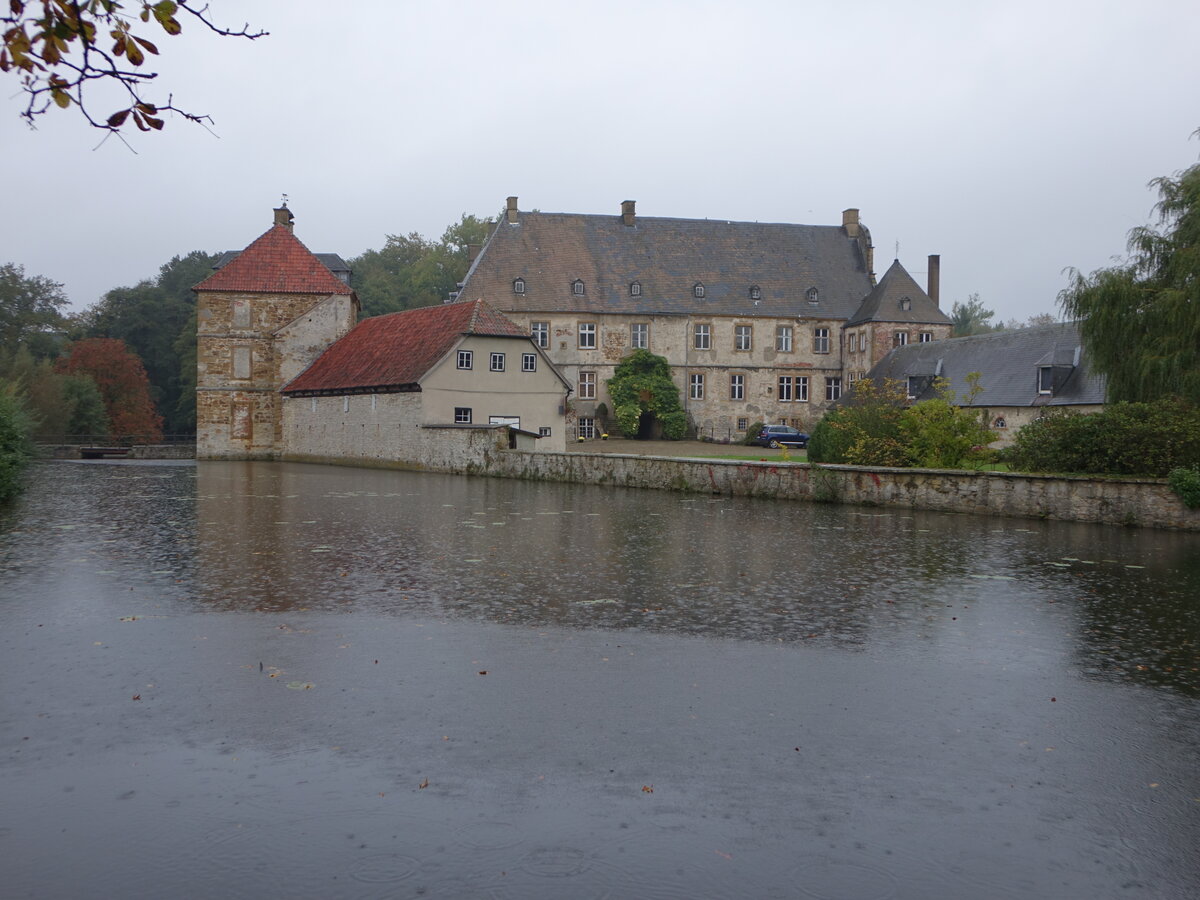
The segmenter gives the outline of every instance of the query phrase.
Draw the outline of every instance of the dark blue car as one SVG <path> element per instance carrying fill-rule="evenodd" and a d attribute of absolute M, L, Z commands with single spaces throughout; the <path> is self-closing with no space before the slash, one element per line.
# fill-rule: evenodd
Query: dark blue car
<path fill-rule="evenodd" d="M 803 449 L 807 447 L 809 435 L 789 426 L 783 425 L 766 425 L 751 442 L 755 445 L 776 448 L 782 446 L 799 448 Z"/>

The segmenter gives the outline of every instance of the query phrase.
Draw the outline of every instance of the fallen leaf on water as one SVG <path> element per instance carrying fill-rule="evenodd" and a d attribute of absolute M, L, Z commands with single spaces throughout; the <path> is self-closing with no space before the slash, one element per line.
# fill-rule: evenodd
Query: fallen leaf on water
<path fill-rule="evenodd" d="M 489 671 L 485 670 L 481 670 L 477 673 L 480 675 L 487 675 Z"/>
<path fill-rule="evenodd" d="M 142 699 L 141 698 L 140 694 L 137 694 L 133 695 L 132 700 L 136 701 L 140 701 Z"/>
<path fill-rule="evenodd" d="M 646 793 L 653 793 L 654 790 L 653 785 L 643 785 L 641 791 Z"/>
<path fill-rule="evenodd" d="M 723 852 L 718 850 L 713 850 L 716 854 L 727 860 L 732 860 L 732 855 Z"/>
<path fill-rule="evenodd" d="M 429 784 L 428 778 L 426 777 L 419 783 L 418 788 L 423 789 L 427 788 Z"/>

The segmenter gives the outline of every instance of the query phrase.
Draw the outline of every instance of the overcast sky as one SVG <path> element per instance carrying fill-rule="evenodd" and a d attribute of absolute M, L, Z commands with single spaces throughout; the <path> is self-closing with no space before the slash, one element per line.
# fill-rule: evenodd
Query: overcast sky
<path fill-rule="evenodd" d="M 638 215 L 840 225 L 843 208 L 857 207 L 876 244 L 876 268 L 881 275 L 895 255 L 923 285 L 928 253 L 942 254 L 942 307 L 976 292 L 1001 320 L 1054 311 L 1066 266 L 1091 271 L 1124 253 L 1128 229 L 1149 221 L 1155 197 L 1146 182 L 1197 162 L 1200 142 L 1189 137 L 1200 125 L 1200 5 L 1195 0 L 955 2 L 659 2 L 474 2 L 211 0 L 212 15 L 222 24 L 258 26 L 271 34 L 253 43 L 211 35 L 185 19 L 180 38 L 149 33 L 164 55 L 152 65 L 177 105 L 213 116 L 212 133 L 172 118 L 162 133 L 105 143 L 73 113 L 49 112 L 32 132 L 17 115 L 23 104 L 12 75 L 0 76 L 0 157 L 5 173 L 0 258 L 64 283 L 76 309 L 94 303 L 106 290 L 153 276 L 174 254 L 242 248 L 271 225 L 271 209 L 288 193 L 298 235 L 310 249 L 352 256 L 383 245 L 386 235 L 416 231 L 435 239 L 464 212 L 494 216 L 512 194 L 524 209 L 618 215 L 621 200 L 636 199 Z"/>

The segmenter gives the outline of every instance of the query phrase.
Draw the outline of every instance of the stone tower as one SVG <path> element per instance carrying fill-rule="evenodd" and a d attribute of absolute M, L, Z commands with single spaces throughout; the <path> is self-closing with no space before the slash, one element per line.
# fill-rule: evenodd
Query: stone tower
<path fill-rule="evenodd" d="M 336 256 L 312 254 L 292 232 L 292 213 L 285 206 L 275 210 L 274 224 L 270 229 L 194 288 L 197 295 L 197 458 L 272 459 L 282 450 L 280 388 L 310 365 L 321 352 L 355 326 L 359 303 L 348 283 L 349 270 Z M 347 279 L 340 279 L 323 260 L 338 262 Z"/>

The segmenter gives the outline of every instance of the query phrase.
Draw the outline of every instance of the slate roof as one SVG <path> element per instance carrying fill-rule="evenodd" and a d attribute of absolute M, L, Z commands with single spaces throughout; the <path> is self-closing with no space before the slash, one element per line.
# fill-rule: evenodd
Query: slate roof
<path fill-rule="evenodd" d="M 982 390 L 972 405 L 986 407 L 1024 407 L 1104 404 L 1106 383 L 1101 375 L 1091 373 L 1076 323 L 1071 322 L 896 347 L 869 371 L 867 378 L 904 380 L 911 376 L 941 376 L 949 378 L 953 390 L 959 397 L 969 389 L 964 377 L 971 372 L 980 372 Z M 1038 393 L 1038 369 L 1044 366 L 1062 367 L 1062 378 L 1052 396 Z M 928 386 L 916 399 L 927 399 L 935 393 Z"/>
<path fill-rule="evenodd" d="M 192 288 L 198 291 L 221 291 L 261 293 L 352 294 L 351 288 L 343 282 L 284 225 L 275 225 L 214 273 Z"/>
<path fill-rule="evenodd" d="M 646 217 L 637 215 L 635 225 L 624 225 L 620 216 L 519 212 L 515 225 L 501 219 L 467 277 L 459 298 L 486 298 L 502 310 L 654 314 L 850 318 L 873 287 L 859 238 L 851 238 L 843 227 Z M 525 281 L 525 294 L 514 294 L 513 281 L 519 277 Z M 586 293 L 574 295 L 572 282 L 581 279 Z M 808 303 L 808 289 L 817 288 L 817 304 Z M 697 282 L 705 287 L 703 299 L 692 295 Z M 641 296 L 631 296 L 630 284 L 641 284 Z M 752 285 L 762 291 L 757 303 L 751 296 Z M 862 241 L 870 242 L 864 228 Z"/>
<path fill-rule="evenodd" d="M 892 323 L 932 324 L 953 324 L 951 320 L 915 281 L 896 259 L 891 266 L 847 323 L 848 327 L 871 321 L 882 321 Z M 904 308 L 904 300 L 909 300 L 908 309 Z"/>
<path fill-rule="evenodd" d="M 529 334 L 481 300 L 414 309 L 366 319 L 330 347 L 306 370 L 282 389 L 285 394 L 369 389 L 392 390 L 415 386 L 428 371 L 466 335 L 517 337 L 529 340 Z"/>

